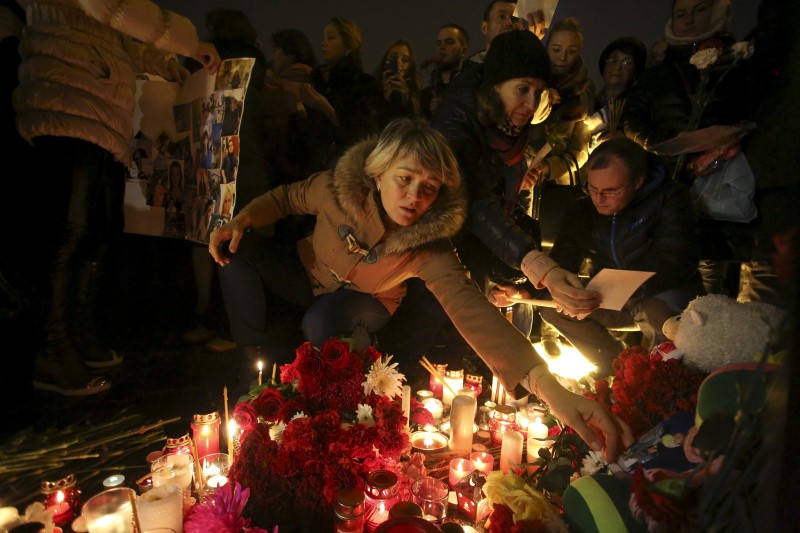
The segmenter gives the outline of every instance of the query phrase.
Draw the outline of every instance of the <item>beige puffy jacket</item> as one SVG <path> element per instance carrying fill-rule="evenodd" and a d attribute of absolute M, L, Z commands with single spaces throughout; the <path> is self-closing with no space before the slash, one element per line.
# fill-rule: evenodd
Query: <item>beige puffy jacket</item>
<path fill-rule="evenodd" d="M 129 144 L 133 136 L 133 121 L 137 73 L 146 72 L 169 78 L 176 72 L 175 65 L 168 67 L 168 62 L 175 59 L 174 53 L 189 56 L 195 53 L 199 43 L 196 28 L 188 19 L 166 10 L 147 0 L 18 0 L 26 8 L 27 22 L 19 49 L 23 59 L 19 69 L 19 86 L 13 94 L 12 101 L 17 114 L 17 127 L 21 135 L 29 141 L 38 136 L 58 136 L 78 138 L 97 144 L 110 152 L 119 162 L 128 163 L 130 159 Z"/>

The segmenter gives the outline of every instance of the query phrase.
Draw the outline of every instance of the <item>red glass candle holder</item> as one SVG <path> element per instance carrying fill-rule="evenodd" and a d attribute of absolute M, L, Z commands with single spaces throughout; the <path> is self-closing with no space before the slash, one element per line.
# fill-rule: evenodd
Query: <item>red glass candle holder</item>
<path fill-rule="evenodd" d="M 433 393 L 433 397 L 441 400 L 443 397 L 443 382 L 439 380 L 432 374 L 431 374 L 429 382 L 429 388 Z M 447 364 L 433 364 L 434 367 L 439 375 L 440 376 L 444 377 L 447 368 Z"/>
<path fill-rule="evenodd" d="M 389 512 L 394 505 L 399 501 L 398 486 L 398 478 L 396 474 L 387 470 L 378 470 L 370 473 L 367 478 L 364 491 L 365 497 L 364 525 L 366 533 L 373 533 L 378 526 L 389 519 Z"/>
<path fill-rule="evenodd" d="M 56 526 L 62 526 L 68 523 L 75 515 L 80 503 L 81 492 L 77 486 L 74 474 L 69 474 L 68 476 L 55 482 L 47 481 L 42 482 L 40 491 L 41 495 L 41 501 L 47 510 L 53 511 L 53 520 Z"/>
<path fill-rule="evenodd" d="M 221 420 L 218 412 L 207 414 L 194 414 L 191 427 L 198 457 L 202 457 L 220 452 L 219 436 Z"/>
<path fill-rule="evenodd" d="M 492 440 L 495 444 L 502 444 L 503 434 L 507 431 L 518 430 L 518 426 L 516 422 L 516 411 L 514 407 L 506 405 L 497 405 L 491 414 L 489 424 L 489 429 Z"/>

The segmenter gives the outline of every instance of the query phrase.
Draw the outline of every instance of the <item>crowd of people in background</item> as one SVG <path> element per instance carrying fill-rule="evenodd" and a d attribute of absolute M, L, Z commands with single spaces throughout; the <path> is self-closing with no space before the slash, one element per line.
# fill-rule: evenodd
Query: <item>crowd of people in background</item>
<path fill-rule="evenodd" d="M 673 0 L 662 39 L 648 46 L 634 33 L 617 36 L 601 50 L 597 85 L 588 74 L 581 21 L 572 17 L 543 21 L 540 13 L 519 13 L 513 0 L 489 0 L 479 24 L 484 49 L 468 56 L 475 34 L 446 20 L 431 37 L 434 60 L 417 64 L 428 52 L 415 50 L 402 34 L 387 34 L 388 43 L 366 43 L 357 21 L 335 16 L 321 29 L 319 45 L 297 28 L 285 28 L 261 42 L 245 12 L 217 8 L 206 15 L 207 41 L 201 41 L 190 21 L 161 9 L 152 21 L 112 16 L 111 3 L 101 0 L 31 1 L 26 14 L 2 7 L 8 35 L 21 51 L 18 85 L 10 93 L 18 134 L 61 171 L 50 177 L 58 205 L 48 212 L 62 232 L 53 237 L 44 342 L 37 353 L 34 387 L 64 395 L 90 395 L 109 389 L 111 382 L 86 371 L 121 364 L 122 355 L 102 345 L 92 326 L 97 278 L 121 230 L 122 182 L 130 164 L 136 74 L 148 72 L 179 81 L 202 67 L 214 73 L 223 59 L 256 58 L 244 99 L 227 98 L 221 165 L 224 188 L 219 228 L 209 226 L 215 199 L 204 168 L 185 169 L 204 178 L 194 187 L 184 186 L 181 163 L 152 191 L 151 204 L 178 210 L 192 204 L 193 270 L 196 279 L 198 327 L 209 308 L 212 283 L 219 279 L 239 366 L 264 356 L 277 361 L 286 354 L 269 354 L 269 324 L 263 322 L 265 287 L 316 310 L 302 323 L 307 337 L 322 331 L 379 343 L 409 362 L 428 352 L 462 317 L 447 296 L 457 284 L 419 266 L 389 269 L 393 279 L 376 282 L 374 292 L 352 280 L 399 254 L 456 254 L 471 282 L 496 306 L 512 308 L 511 322 L 526 339 L 549 338 L 548 353 L 558 354 L 560 342 L 571 342 L 597 365 L 599 376 L 610 374 L 610 360 L 631 342 L 607 331 L 621 319 L 640 325 L 638 341 L 650 347 L 664 339 L 661 324 L 699 294 L 711 291 L 789 308 L 791 291 L 769 263 L 773 240 L 790 229 L 788 199 L 797 197 L 796 166 L 777 162 L 765 147 L 792 86 L 784 83 L 796 42 L 776 39 L 795 30 L 786 23 L 793 8 L 773 0 L 762 0 L 754 31 L 755 54 L 731 55 L 740 36 L 730 35 L 731 0 Z M 500 368 L 508 391 L 544 392 L 569 421 L 601 425 L 612 453 L 629 435 L 604 411 L 567 396 L 543 376 L 535 356 L 509 370 L 493 356 L 489 332 L 458 329 L 466 350 L 474 349 L 493 370 Z M 582 287 L 601 267 L 652 271 L 657 274 L 611 319 L 599 309 L 600 295 Z M 698 183 L 721 171 L 747 172 L 752 181 L 724 181 L 718 194 L 743 194 L 759 214 L 748 220 L 715 217 Z M 285 251 L 288 263 L 231 268 L 226 240 L 237 246 L 245 232 Z M 64 46 L 60 92 L 55 92 L 43 39 L 74 32 L 90 37 L 95 47 Z M 297 260 L 311 285 L 300 296 L 266 279 Z M 343 307 L 319 305 L 319 301 L 354 290 L 372 296 L 382 313 L 363 303 L 343 318 Z M 550 249 L 542 246 L 541 215 L 554 210 L 565 216 Z M 320 234 L 358 259 L 354 264 L 316 254 Z M 724 49 L 721 68 L 697 68 L 695 53 L 713 47 Z M 569 187 L 580 199 L 540 211 L 554 187 Z M 436 196 L 464 195 L 463 222 L 459 204 L 437 215 Z M 724 134 L 675 143 L 686 133 L 724 125 Z M 553 310 L 513 302 L 520 295 L 554 300 Z M 362 50 L 385 45 L 378 65 L 363 65 Z M 406 135 L 418 152 L 382 155 Z M 430 232 L 391 247 L 406 225 Z M 416 224 L 427 216 L 453 216 L 459 224 Z M 82 95 L 65 109 L 59 103 L 61 90 Z M 377 217 L 362 227 L 345 215 L 355 212 Z M 90 66 L 109 62 L 117 76 L 104 77 Z M 711 89 L 714 96 L 698 110 L 698 93 Z M 411 203 L 380 189 L 391 182 Z M 93 81 L 80 90 L 70 82 L 79 76 Z M 323 198 L 322 180 L 331 181 L 331 198 Z M 461 183 L 448 174 L 446 163 L 456 165 Z M 201 199 L 190 203 L 183 194 L 191 189 Z M 228 83 L 242 85 L 236 70 Z"/>

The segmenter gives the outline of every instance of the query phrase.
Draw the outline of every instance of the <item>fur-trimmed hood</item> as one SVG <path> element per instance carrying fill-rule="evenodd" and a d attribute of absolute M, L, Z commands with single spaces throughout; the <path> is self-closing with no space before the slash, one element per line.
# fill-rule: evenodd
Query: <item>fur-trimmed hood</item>
<path fill-rule="evenodd" d="M 467 213 L 467 198 L 463 187 L 445 184 L 440 190 L 438 198 L 431 207 L 415 224 L 389 232 L 385 240 L 385 254 L 398 254 L 413 250 L 437 241 L 454 237 L 465 222 Z M 386 215 L 379 200 L 374 176 L 367 176 L 364 170 L 366 159 L 377 144 L 377 139 L 369 139 L 356 144 L 344 153 L 336 164 L 330 186 L 332 196 L 337 205 L 347 216 L 355 221 L 365 219 L 371 213 L 380 213 L 380 218 L 385 221 Z"/>

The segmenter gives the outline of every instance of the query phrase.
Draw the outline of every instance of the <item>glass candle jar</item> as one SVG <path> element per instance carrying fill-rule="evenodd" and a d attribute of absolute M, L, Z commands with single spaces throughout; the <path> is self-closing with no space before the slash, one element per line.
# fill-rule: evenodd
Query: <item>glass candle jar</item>
<path fill-rule="evenodd" d="M 502 444 L 503 434 L 507 431 L 514 431 L 519 430 L 516 421 L 516 410 L 513 406 L 503 405 L 499 405 L 492 411 L 489 423 L 489 429 L 492 440 L 495 444 Z"/>
<path fill-rule="evenodd" d="M 81 492 L 77 486 L 74 474 L 69 475 L 55 482 L 47 481 L 42 482 L 40 491 L 41 497 L 41 501 L 44 505 L 46 510 L 52 511 L 53 515 L 53 520 L 56 526 L 61 526 L 69 522 L 74 516 L 80 502 Z"/>
<path fill-rule="evenodd" d="M 398 488 L 398 478 L 396 474 L 387 470 L 378 470 L 370 473 L 366 480 L 364 493 L 365 497 L 364 525 L 366 533 L 373 533 L 380 524 L 388 520 L 391 508 L 399 501 Z"/>
<path fill-rule="evenodd" d="M 334 520 L 335 524 L 334 533 L 363 533 L 364 527 L 365 492 L 357 488 L 350 488 L 348 489 L 339 489 L 336 494 L 336 501 L 334 507 Z"/>
<path fill-rule="evenodd" d="M 441 400 L 443 396 L 443 383 L 439 380 L 432 374 L 431 374 L 429 382 L 429 389 L 433 392 L 433 397 Z M 447 364 L 433 364 L 434 367 L 439 375 L 443 377 L 446 372 Z"/>
<path fill-rule="evenodd" d="M 218 411 L 208 414 L 194 414 L 192 420 L 191 427 L 198 457 L 220 453 L 220 448 L 219 437 L 221 420 Z"/>
<path fill-rule="evenodd" d="M 454 397 L 463 386 L 464 382 L 464 374 L 462 369 L 458 369 L 456 370 L 447 370 L 444 376 L 444 381 L 450 387 L 445 387 L 443 391 L 442 401 L 445 406 L 451 406 Z"/>

